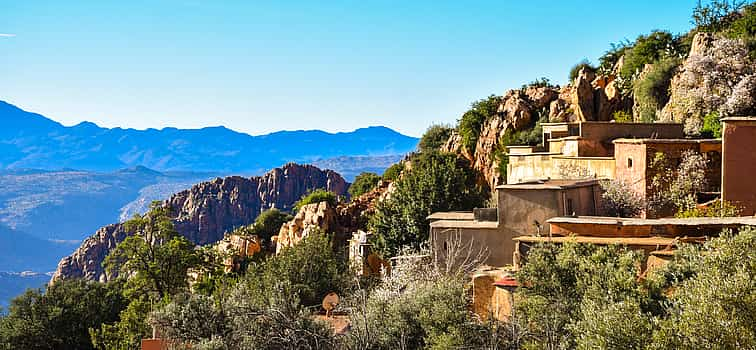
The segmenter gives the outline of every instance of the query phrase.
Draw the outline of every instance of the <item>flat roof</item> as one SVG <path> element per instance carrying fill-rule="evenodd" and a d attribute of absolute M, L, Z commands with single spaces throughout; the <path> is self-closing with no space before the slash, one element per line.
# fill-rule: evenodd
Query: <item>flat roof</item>
<path fill-rule="evenodd" d="M 620 123 L 613 121 L 577 121 L 575 122 L 563 122 L 545 123 L 541 123 L 542 126 L 563 125 L 568 125 L 591 124 L 610 124 L 631 125 L 682 125 L 682 123 L 668 122 L 652 122 L 646 123 L 640 122 L 624 123 Z"/>
<path fill-rule="evenodd" d="M 433 213 L 426 218 L 429 220 L 474 220 L 474 212 L 437 212 Z"/>
<path fill-rule="evenodd" d="M 643 144 L 647 143 L 666 144 L 682 144 L 705 143 L 720 143 L 723 141 L 720 139 L 665 139 L 643 138 L 621 138 L 611 141 L 614 143 L 622 143 Z"/>
<path fill-rule="evenodd" d="M 496 189 L 526 190 L 553 190 L 574 188 L 581 187 L 592 186 L 597 184 L 599 180 L 595 179 L 549 179 L 547 180 L 535 181 L 513 184 L 498 185 Z"/>
<path fill-rule="evenodd" d="M 720 119 L 720 121 L 732 121 L 736 122 L 740 121 L 745 122 L 756 122 L 756 116 L 752 116 L 748 117 L 728 117 Z"/>
<path fill-rule="evenodd" d="M 583 243 L 603 245 L 616 244 L 624 245 L 647 246 L 667 246 L 677 241 L 677 238 L 659 237 L 604 237 L 582 236 L 555 236 L 551 237 L 545 236 L 521 236 L 513 238 L 513 240 L 519 242 L 537 243 L 542 242 L 565 243 L 571 242 L 578 243 Z"/>
<path fill-rule="evenodd" d="M 736 217 L 713 217 L 691 218 L 671 218 L 649 219 L 589 216 L 578 216 L 574 217 L 556 217 L 546 220 L 547 223 L 563 223 L 586 224 L 609 225 L 636 226 L 670 225 L 683 226 L 703 226 L 707 225 L 718 226 L 746 225 L 751 226 L 756 226 L 756 217 L 752 216 Z"/>
<path fill-rule="evenodd" d="M 454 220 L 438 220 L 430 223 L 430 228 L 447 228 L 454 229 L 452 228 L 469 229 L 498 229 L 498 222 L 494 221 L 455 220 Z"/>

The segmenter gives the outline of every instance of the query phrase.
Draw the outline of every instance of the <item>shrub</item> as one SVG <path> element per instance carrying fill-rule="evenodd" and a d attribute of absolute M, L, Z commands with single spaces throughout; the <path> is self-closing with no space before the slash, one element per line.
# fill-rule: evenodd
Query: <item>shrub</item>
<path fill-rule="evenodd" d="M 418 143 L 418 147 L 420 152 L 428 152 L 437 151 L 447 142 L 453 131 L 453 128 L 445 125 L 434 124 L 429 127 L 423 135 Z"/>
<path fill-rule="evenodd" d="M 671 80 L 681 61 L 677 58 L 666 58 L 656 62 L 651 65 L 650 69 L 642 74 L 633 83 L 633 90 L 636 118 L 644 122 L 652 122 L 657 120 L 657 112 L 665 106 L 669 99 L 669 89 Z"/>
<path fill-rule="evenodd" d="M 650 167 L 655 175 L 651 179 L 651 197 L 648 205 L 650 211 L 656 215 L 667 213 L 681 212 L 696 208 L 696 193 L 703 191 L 707 188 L 706 171 L 708 162 L 705 156 L 693 151 L 687 151 L 683 153 L 678 166 L 674 166 L 673 162 L 663 153 L 656 153 Z"/>
<path fill-rule="evenodd" d="M 481 324 L 468 309 L 470 300 L 464 277 L 448 275 L 436 269 L 428 262 L 417 258 L 398 259 L 397 264 L 390 275 L 385 277 L 372 291 L 363 289 L 357 291 L 348 305 L 353 323 L 344 345 L 349 349 L 516 349 L 513 333 L 514 325 L 493 322 Z M 405 254 L 417 256 L 424 252 L 405 252 Z"/>
<path fill-rule="evenodd" d="M 714 111 L 704 116 L 703 121 L 703 126 L 700 132 L 701 137 L 708 138 L 721 138 L 722 134 L 722 127 L 718 112 Z"/>
<path fill-rule="evenodd" d="M 242 235 L 255 235 L 263 241 L 269 243 L 272 237 L 273 236 L 278 234 L 283 224 L 290 221 L 294 217 L 275 208 L 271 208 L 261 213 L 255 220 L 254 224 L 238 228 L 232 233 Z"/>
<path fill-rule="evenodd" d="M 632 114 L 628 113 L 627 111 L 621 110 L 619 111 L 615 111 L 612 116 L 613 120 L 618 123 L 629 123 L 633 122 L 633 118 Z"/>
<path fill-rule="evenodd" d="M 618 246 L 596 246 L 572 243 L 558 245 L 548 244 L 535 245 L 529 251 L 525 265 L 517 272 L 517 279 L 522 287 L 518 289 L 516 311 L 522 319 L 521 324 L 526 327 L 525 348 L 613 348 L 609 344 L 622 344 L 621 348 L 642 348 L 631 345 L 647 343 L 650 337 L 652 324 L 648 313 L 659 312 L 661 295 L 656 287 L 638 281 L 638 268 L 643 255 Z"/>
<path fill-rule="evenodd" d="M 305 205 L 323 202 L 327 202 L 329 204 L 334 207 L 337 205 L 338 201 L 337 195 L 335 193 L 322 189 L 316 189 L 302 196 L 302 198 L 294 204 L 294 210 L 298 211 Z"/>
<path fill-rule="evenodd" d="M 597 68 L 591 65 L 590 61 L 587 59 L 583 59 L 583 60 L 576 64 L 571 68 L 568 76 L 568 80 L 571 82 L 575 80 L 581 70 L 585 69 L 588 71 L 596 73 L 597 69 Z"/>
<path fill-rule="evenodd" d="M 89 333 L 89 328 L 99 327 L 103 323 L 116 322 L 120 311 L 125 308 L 127 303 L 121 292 L 121 283 L 102 283 L 74 279 L 58 281 L 43 292 L 39 290 L 28 290 L 12 300 L 6 316 L 0 316 L 0 349 L 83 349 L 94 349 Z"/>
<path fill-rule="evenodd" d="M 721 237 L 709 240 L 698 254 L 693 254 L 686 263 L 687 277 L 672 285 L 675 291 L 671 296 L 667 311 L 668 317 L 659 322 L 660 328 L 653 336 L 655 349 L 741 349 L 756 348 L 756 336 L 753 331 L 756 327 L 756 321 L 752 316 L 756 306 L 756 300 L 753 296 L 753 291 L 756 286 L 756 262 L 753 257 L 756 252 L 756 230 L 752 227 L 742 229 L 738 235 L 725 232 Z"/>
<path fill-rule="evenodd" d="M 382 176 L 382 179 L 388 181 L 394 181 L 398 179 L 402 172 L 404 168 L 404 166 L 403 162 L 399 162 L 399 163 L 394 164 L 387 168 L 384 172 Z"/>
<path fill-rule="evenodd" d="M 627 184 L 620 180 L 606 180 L 601 182 L 601 187 L 603 191 L 602 196 L 602 204 L 605 211 L 606 215 L 620 217 L 634 217 L 640 214 L 645 207 L 642 198 Z"/>
<path fill-rule="evenodd" d="M 348 190 L 352 198 L 355 198 L 374 189 L 379 182 L 381 181 L 381 177 L 374 173 L 368 172 L 363 172 L 357 176 L 354 181 L 350 186 Z"/>
<path fill-rule="evenodd" d="M 624 50 L 625 56 L 623 65 L 620 71 L 620 76 L 627 81 L 632 81 L 636 74 L 643 70 L 644 65 L 658 61 L 663 58 L 672 57 L 680 57 L 678 43 L 670 33 L 665 31 L 655 31 L 647 35 L 642 35 L 638 37 L 632 46 Z"/>
<path fill-rule="evenodd" d="M 492 116 L 496 114 L 501 100 L 500 96 L 491 95 L 487 98 L 475 102 L 471 105 L 471 109 L 464 113 L 458 123 L 457 130 L 462 138 L 462 144 L 468 152 L 472 153 L 474 152 L 481 129 L 486 121 Z"/>
<path fill-rule="evenodd" d="M 738 13 L 744 6 L 746 2 L 741 0 L 713 0 L 705 5 L 700 0 L 693 11 L 693 22 L 697 30 L 709 32 L 720 32 L 730 27 L 740 16 Z"/>
<path fill-rule="evenodd" d="M 376 244 L 386 257 L 393 256 L 402 247 L 406 245 L 417 247 L 428 239 L 429 223 L 426 217 L 435 212 L 459 210 L 469 210 L 482 204 L 486 192 L 477 185 L 477 175 L 469 166 L 468 162 L 452 154 L 429 153 L 416 156 L 412 161 L 411 166 L 396 183 L 396 189 L 388 199 L 378 203 L 375 216 L 371 219 L 370 227 L 375 233 Z"/>
<path fill-rule="evenodd" d="M 703 208 L 694 207 L 683 211 L 678 211 L 674 216 L 680 218 L 703 217 L 732 217 L 739 216 L 741 210 L 737 206 L 725 201 L 719 200 Z"/>
<path fill-rule="evenodd" d="M 353 278 L 342 257 L 333 250 L 332 243 L 327 235 L 312 233 L 295 246 L 285 249 L 279 254 L 250 267 L 245 277 L 237 283 L 217 290 L 212 298 L 198 295 L 179 295 L 169 304 L 160 308 L 150 316 L 151 323 L 159 326 L 164 333 L 173 339 L 189 344 L 192 348 L 213 345 L 215 349 L 310 349 L 335 348 L 336 342 L 328 326 L 313 319 L 308 308 L 318 305 L 326 294 L 332 291 L 344 295 Z"/>

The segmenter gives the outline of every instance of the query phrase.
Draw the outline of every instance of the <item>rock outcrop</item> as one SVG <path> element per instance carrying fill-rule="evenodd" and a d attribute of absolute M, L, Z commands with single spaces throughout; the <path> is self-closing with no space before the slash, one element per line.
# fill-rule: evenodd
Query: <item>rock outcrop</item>
<path fill-rule="evenodd" d="M 162 203 L 171 209 L 173 221 L 178 232 L 193 242 L 201 245 L 213 243 L 222 239 L 225 233 L 239 226 L 251 224 L 260 213 L 271 208 L 289 210 L 297 200 L 312 189 L 322 188 L 343 196 L 347 195 L 348 183 L 337 173 L 330 170 L 321 170 L 313 166 L 290 163 L 281 168 L 277 168 L 261 176 L 249 178 L 235 176 L 217 179 L 198 184 L 187 190 L 175 194 Z M 85 240 L 79 248 L 60 262 L 52 280 L 71 278 L 80 278 L 103 281 L 107 280 L 102 267 L 103 260 L 116 245 L 132 234 L 121 224 L 114 224 L 102 228 Z"/>
<path fill-rule="evenodd" d="M 375 210 L 375 205 L 389 196 L 393 190 L 392 182 L 382 181 L 373 190 L 353 199 L 349 202 L 338 204 L 335 208 L 326 202 L 314 203 L 303 206 L 291 221 L 282 225 L 278 235 L 274 239 L 276 243 L 276 251 L 280 252 L 283 248 L 293 246 L 313 232 L 334 233 L 338 242 L 345 243 L 352 233 L 367 229 L 368 219 Z"/>
<path fill-rule="evenodd" d="M 530 128 L 546 113 L 549 122 L 600 121 L 612 120 L 614 112 L 628 108 L 628 100 L 619 93 L 613 75 L 597 75 L 591 71 L 583 69 L 572 83 L 564 87 L 542 86 L 529 86 L 522 89 L 507 91 L 502 98 L 496 114 L 486 120 L 480 131 L 474 153 L 462 146 L 460 134 L 453 133 L 444 145 L 442 151 L 455 153 L 469 160 L 473 168 L 482 174 L 483 180 L 491 188 L 506 182 L 499 170 L 499 161 L 497 155 L 503 151 L 499 141 L 508 132 L 522 131 Z"/>

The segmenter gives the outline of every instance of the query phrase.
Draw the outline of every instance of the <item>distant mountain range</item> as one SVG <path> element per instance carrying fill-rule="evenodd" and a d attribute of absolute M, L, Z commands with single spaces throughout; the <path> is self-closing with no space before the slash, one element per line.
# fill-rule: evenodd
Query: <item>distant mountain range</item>
<path fill-rule="evenodd" d="M 296 131 L 282 131 L 259 136 L 253 136 L 221 127 L 211 127 L 199 129 L 181 129 L 171 128 L 139 130 L 116 128 L 102 128 L 93 123 L 87 122 L 68 127 L 38 114 L 25 111 L 11 104 L 0 101 L 0 169 L 56 169 L 68 168 L 95 171 L 110 171 L 137 166 L 142 166 L 159 171 L 187 171 L 225 173 L 261 173 L 269 169 L 290 162 L 308 163 L 315 160 L 346 156 L 380 156 L 405 154 L 415 148 L 419 139 L 401 134 L 391 129 L 379 126 L 363 128 L 350 132 L 330 133 L 318 130 Z"/>

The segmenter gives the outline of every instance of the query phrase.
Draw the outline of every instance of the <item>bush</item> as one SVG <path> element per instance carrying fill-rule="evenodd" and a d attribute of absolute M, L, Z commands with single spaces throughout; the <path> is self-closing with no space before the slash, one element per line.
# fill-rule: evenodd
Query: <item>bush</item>
<path fill-rule="evenodd" d="M 305 205 L 323 202 L 327 202 L 329 204 L 334 207 L 338 204 L 338 198 L 336 194 L 332 192 L 322 189 L 316 189 L 302 196 L 302 198 L 294 204 L 294 210 L 298 211 Z"/>
<path fill-rule="evenodd" d="M 488 98 L 477 101 L 472 104 L 471 109 L 464 113 L 458 123 L 457 130 L 462 138 L 462 144 L 469 153 L 474 153 L 480 132 L 484 124 L 488 119 L 496 114 L 501 100 L 500 96 L 491 95 Z"/>
<path fill-rule="evenodd" d="M 619 111 L 615 111 L 612 116 L 613 120 L 618 123 L 629 123 L 633 122 L 633 118 L 632 114 L 628 113 L 627 111 L 621 110 Z"/>
<path fill-rule="evenodd" d="M 591 65 L 590 61 L 587 59 L 583 59 L 583 60 L 576 64 L 571 68 L 568 76 L 568 80 L 571 82 L 575 80 L 581 70 L 585 69 L 588 71 L 596 73 L 597 69 L 597 68 Z"/>
<path fill-rule="evenodd" d="M 597 70 L 601 73 L 607 75 L 613 72 L 614 67 L 620 59 L 624 54 L 626 49 L 633 45 L 626 39 L 617 43 L 611 43 L 611 48 L 604 53 L 599 59 L 599 65 Z"/>
<path fill-rule="evenodd" d="M 741 210 L 736 206 L 726 201 L 718 200 L 717 202 L 713 203 L 706 207 L 702 208 L 695 207 L 682 211 L 678 211 L 675 215 L 675 217 L 680 218 L 703 217 L 732 217 L 739 216 Z"/>
<path fill-rule="evenodd" d="M 43 292 L 39 290 L 29 290 L 11 301 L 8 315 L 0 318 L 0 349 L 32 349 L 94 349 L 88 329 L 98 327 L 102 324 L 116 321 L 127 303 L 121 292 L 121 283 L 100 283 L 75 279 L 58 281 Z"/>
<path fill-rule="evenodd" d="M 355 198 L 374 189 L 379 182 L 381 181 L 381 177 L 374 173 L 367 172 L 363 172 L 356 177 L 354 182 L 350 186 L 348 190 L 352 198 Z"/>
<path fill-rule="evenodd" d="M 353 324 L 345 342 L 345 348 L 354 349 L 516 349 L 512 325 L 494 322 L 480 323 L 468 309 L 471 302 L 464 277 L 447 275 L 436 269 L 429 262 L 412 258 L 398 260 L 391 274 L 382 279 L 381 283 L 373 290 L 358 290 L 350 301 L 349 308 Z M 416 256 L 424 252 L 404 252 Z"/>
<path fill-rule="evenodd" d="M 703 121 L 703 126 L 700 132 L 700 136 L 706 138 L 722 138 L 722 127 L 718 112 L 714 111 L 704 116 Z"/>
<path fill-rule="evenodd" d="M 193 295 L 179 295 L 169 304 L 160 308 L 150 316 L 151 323 L 156 325 L 169 337 L 201 349 L 205 346 L 215 349 L 312 349 L 335 348 L 336 342 L 328 326 L 313 319 L 310 309 L 318 305 L 327 293 L 336 292 L 343 296 L 354 278 L 342 257 L 333 250 L 332 243 L 327 235 L 312 233 L 295 246 L 285 249 L 279 254 L 250 267 L 245 277 L 235 284 L 218 289 L 212 297 Z"/>
<path fill-rule="evenodd" d="M 696 251 L 683 262 L 688 277 L 677 281 L 671 286 L 675 291 L 669 303 L 668 317 L 659 322 L 660 328 L 653 337 L 657 349 L 747 349 L 756 348 L 756 321 L 752 316 L 756 308 L 756 301 L 753 291 L 756 286 L 756 262 L 753 257 L 756 252 L 756 230 L 752 227 L 741 229 L 740 234 L 725 233 L 720 237 L 708 241 L 700 251 Z"/>
<path fill-rule="evenodd" d="M 679 58 L 666 58 L 659 61 L 654 62 L 650 69 L 633 82 L 633 92 L 635 104 L 635 111 L 636 119 L 646 122 L 652 122 L 657 120 L 657 112 L 661 110 L 669 100 L 669 90 L 671 80 L 675 73 L 676 69 L 680 64 Z"/>
<path fill-rule="evenodd" d="M 606 180 L 601 182 L 601 187 L 603 191 L 602 196 L 602 202 L 603 208 L 608 216 L 625 217 L 634 217 L 640 214 L 645 206 L 641 197 L 628 185 L 620 180 L 615 180 Z"/>
<path fill-rule="evenodd" d="M 382 176 L 382 179 L 388 181 L 394 181 L 398 179 L 402 172 L 404 168 L 404 166 L 403 162 L 399 162 L 399 163 L 394 164 L 387 168 L 384 172 Z"/>
<path fill-rule="evenodd" d="M 700 0 L 694 9 L 692 15 L 696 30 L 710 32 L 720 32 L 729 28 L 740 16 L 738 13 L 745 5 L 745 1 L 739 0 L 714 0 L 705 5 Z"/>
<path fill-rule="evenodd" d="M 631 47 L 624 49 L 625 56 L 623 65 L 620 71 L 621 78 L 626 81 L 632 81 L 636 74 L 643 70 L 644 65 L 658 61 L 664 58 L 676 58 L 680 56 L 679 44 L 675 38 L 669 32 L 663 31 L 655 31 L 647 35 L 640 35 Z"/>
<path fill-rule="evenodd" d="M 241 235 L 255 235 L 265 243 L 270 243 L 273 236 L 278 234 L 283 224 L 292 220 L 294 218 L 289 214 L 285 213 L 275 208 L 271 208 L 263 212 L 258 216 L 253 224 L 236 229 L 233 233 Z"/>
<path fill-rule="evenodd" d="M 377 248 L 381 250 L 385 257 L 393 256 L 402 247 L 406 245 L 417 247 L 428 240 L 429 223 L 426 217 L 433 213 L 441 211 L 470 210 L 474 207 L 482 205 L 486 191 L 480 189 L 477 183 L 477 174 L 471 169 L 466 161 L 453 154 L 430 153 L 417 155 L 412 161 L 411 166 L 396 183 L 396 191 L 386 200 L 378 203 L 375 214 L 370 223 L 371 230 L 376 233 L 375 237 Z"/>
<path fill-rule="evenodd" d="M 517 279 L 522 287 L 517 292 L 521 298 L 516 305 L 516 311 L 522 319 L 522 325 L 527 328 L 526 348 L 612 348 L 607 344 L 622 344 L 622 348 L 643 348 L 631 345 L 649 343 L 652 323 L 647 314 L 659 312 L 661 294 L 659 290 L 637 280 L 642 254 L 617 246 L 606 246 L 602 247 L 580 244 L 568 243 L 563 245 L 543 244 L 530 248 L 526 263 L 517 274 Z"/>
<path fill-rule="evenodd" d="M 423 135 L 418 143 L 418 147 L 420 152 L 426 152 L 439 151 L 442 146 L 447 142 L 453 131 L 451 127 L 444 125 L 435 124 L 430 126 Z"/>

